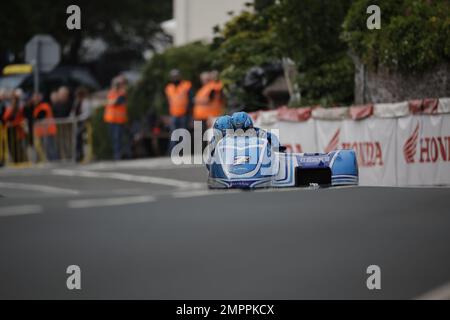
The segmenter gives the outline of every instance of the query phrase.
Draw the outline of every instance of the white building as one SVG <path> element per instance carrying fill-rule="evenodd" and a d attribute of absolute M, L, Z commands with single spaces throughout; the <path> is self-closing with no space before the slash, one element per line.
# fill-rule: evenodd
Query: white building
<path fill-rule="evenodd" d="M 229 13 L 239 14 L 245 7 L 245 3 L 252 1 L 247 0 L 173 0 L 174 19 L 164 22 L 162 26 L 165 32 L 173 36 L 174 40 L 174 45 L 178 46 L 198 40 L 209 41 L 213 38 L 213 28 L 217 25 L 221 26 L 230 19 Z"/>

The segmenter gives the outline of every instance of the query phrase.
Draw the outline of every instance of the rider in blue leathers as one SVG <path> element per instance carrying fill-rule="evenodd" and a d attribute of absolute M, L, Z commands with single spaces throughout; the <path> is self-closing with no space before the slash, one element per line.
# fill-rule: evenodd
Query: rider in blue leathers
<path fill-rule="evenodd" d="M 233 134 L 237 130 L 242 130 L 244 134 L 248 130 L 253 130 L 257 136 L 266 138 L 272 148 L 280 148 L 277 150 L 282 152 L 286 149 L 282 145 L 281 147 L 278 139 L 276 135 L 274 135 L 267 131 L 257 127 L 254 127 L 253 122 L 250 116 L 245 112 L 236 112 L 231 116 L 227 115 L 219 117 L 215 121 L 213 126 L 214 134 L 210 142 L 211 150 L 211 156 L 213 155 L 215 147 L 217 143 L 220 139 L 224 137 L 228 134 Z M 207 164 L 208 171 L 210 167 L 209 164 Z"/>
<path fill-rule="evenodd" d="M 224 136 L 225 136 L 227 132 L 227 130 L 233 130 L 232 119 L 232 117 L 228 115 L 223 116 L 219 117 L 218 117 L 214 123 L 213 128 L 220 131 L 223 137 Z"/>
<path fill-rule="evenodd" d="M 252 129 L 255 130 L 256 135 L 260 137 L 265 137 L 268 141 L 272 148 L 276 148 L 279 147 L 281 151 L 285 148 L 281 147 L 277 136 L 268 131 L 262 129 L 257 127 L 254 127 L 252 119 L 246 112 L 235 112 L 231 117 L 231 122 L 233 126 L 234 130 L 242 130 L 245 132 Z"/>
<path fill-rule="evenodd" d="M 213 136 L 210 142 L 214 149 L 216 144 L 221 138 L 222 138 L 226 136 L 228 134 L 232 134 L 234 130 L 233 131 L 233 126 L 231 120 L 231 116 L 227 115 L 225 115 L 217 118 L 214 123 L 213 126 L 214 131 L 213 132 Z"/>
<path fill-rule="evenodd" d="M 232 134 L 234 131 L 233 126 L 231 122 L 231 116 L 227 115 L 219 117 L 215 120 L 215 121 L 213 125 L 213 136 L 209 144 L 210 144 L 211 156 L 212 156 L 217 143 L 224 137 L 228 134 Z M 206 165 L 209 171 L 209 164 L 207 163 Z"/>

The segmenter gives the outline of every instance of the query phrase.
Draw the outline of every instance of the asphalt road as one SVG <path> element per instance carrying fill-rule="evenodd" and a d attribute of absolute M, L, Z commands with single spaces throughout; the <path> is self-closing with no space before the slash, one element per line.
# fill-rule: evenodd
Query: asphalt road
<path fill-rule="evenodd" d="M 361 187 L 330 189 L 301 189 L 265 190 L 256 192 L 210 191 L 205 188 L 206 170 L 201 166 L 174 167 L 165 159 L 26 169 L 0 169 L 0 298 L 141 299 L 412 299 L 450 282 L 450 188 L 387 188 Z M 69 291 L 66 286 L 66 267 L 77 264 L 81 269 L 81 290 Z M 370 264 L 381 267 L 381 290 L 368 290 L 366 269 Z"/>

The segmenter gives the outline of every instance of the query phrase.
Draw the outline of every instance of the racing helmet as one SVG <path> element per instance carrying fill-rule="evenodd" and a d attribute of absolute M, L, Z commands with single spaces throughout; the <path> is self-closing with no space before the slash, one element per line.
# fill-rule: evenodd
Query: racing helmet
<path fill-rule="evenodd" d="M 228 130 L 233 129 L 232 120 L 231 116 L 227 115 L 223 116 L 222 116 L 216 119 L 214 123 L 213 128 L 219 130 L 222 134 L 224 137 L 226 134 L 226 130 Z"/>
<path fill-rule="evenodd" d="M 253 128 L 253 122 L 251 117 L 245 112 L 235 112 L 232 116 L 231 118 L 232 124 L 235 130 L 242 129 L 242 130 L 246 130 L 252 128 Z"/>

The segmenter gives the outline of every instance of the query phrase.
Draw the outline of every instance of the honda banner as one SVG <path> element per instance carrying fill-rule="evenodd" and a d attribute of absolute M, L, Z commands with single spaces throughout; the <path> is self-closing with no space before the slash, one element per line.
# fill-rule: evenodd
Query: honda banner
<path fill-rule="evenodd" d="M 338 149 L 354 149 L 357 155 L 360 178 L 360 185 L 383 186 L 450 185 L 450 114 L 420 114 L 396 118 L 389 118 L 369 117 L 362 120 L 324 120 L 311 118 L 306 121 L 291 121 L 271 119 L 271 123 L 267 122 L 265 128 L 277 129 L 281 144 L 286 146 L 288 152 L 328 152 Z"/>
<path fill-rule="evenodd" d="M 287 152 L 317 152 L 317 146 L 315 130 L 315 120 L 309 119 L 308 121 L 300 122 L 279 121 L 273 126 L 279 130 L 280 144 L 287 147 Z"/>
<path fill-rule="evenodd" d="M 360 185 L 380 185 L 387 186 L 396 184 L 396 151 L 395 147 L 396 143 L 396 119 L 387 119 L 369 118 L 369 119 L 358 121 L 347 120 L 339 121 L 316 121 L 317 130 L 318 150 L 324 152 L 328 152 L 338 149 L 354 149 L 357 155 L 360 179 Z"/>
<path fill-rule="evenodd" d="M 397 163 L 398 185 L 433 185 L 450 184 L 450 115 L 429 115 L 411 116 L 398 119 L 397 140 Z"/>

